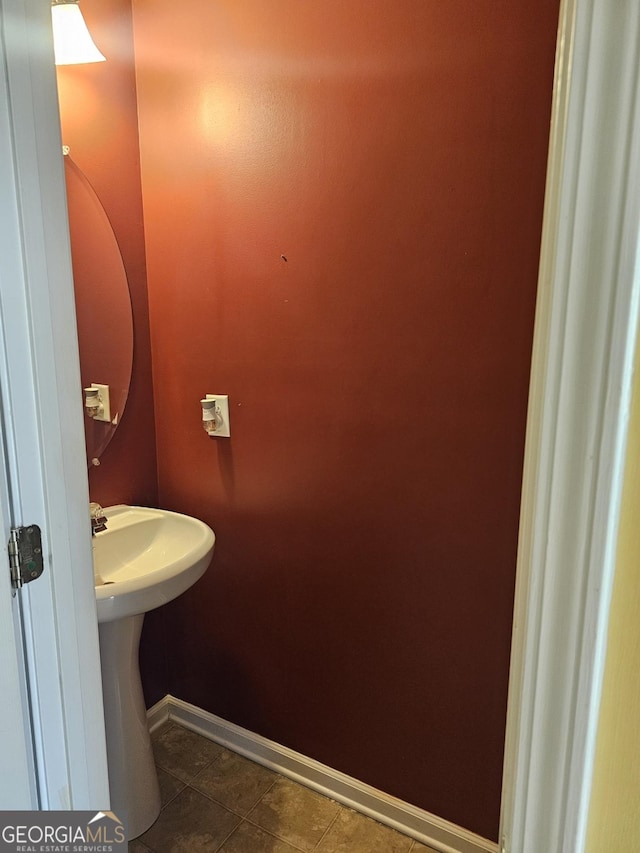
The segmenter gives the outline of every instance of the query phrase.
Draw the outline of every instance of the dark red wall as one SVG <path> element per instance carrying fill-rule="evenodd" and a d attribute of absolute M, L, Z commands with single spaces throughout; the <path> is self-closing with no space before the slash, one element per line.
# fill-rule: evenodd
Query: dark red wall
<path fill-rule="evenodd" d="M 329 0 L 323 3 L 244 0 L 133 0 L 161 505 L 206 519 L 219 537 L 212 568 L 190 593 L 166 608 L 169 692 L 489 838 L 497 839 L 522 459 L 550 109 L 558 0 L 457 0 L 445 4 L 417 0 Z M 198 401 L 206 392 L 230 394 L 232 439 L 211 441 L 200 427 Z"/>
<path fill-rule="evenodd" d="M 85 19 L 108 62 L 58 68 L 58 84 L 63 142 L 70 147 L 70 155 L 89 180 L 102 203 L 118 241 L 131 293 L 135 337 L 133 375 L 125 413 L 112 441 L 102 456 L 100 467 L 90 469 L 90 497 L 106 506 L 116 503 L 157 505 L 157 481 L 145 257 L 137 118 L 136 88 L 133 55 L 131 8 L 129 0 L 110 0 L 103 2 L 88 1 L 81 6 Z"/>

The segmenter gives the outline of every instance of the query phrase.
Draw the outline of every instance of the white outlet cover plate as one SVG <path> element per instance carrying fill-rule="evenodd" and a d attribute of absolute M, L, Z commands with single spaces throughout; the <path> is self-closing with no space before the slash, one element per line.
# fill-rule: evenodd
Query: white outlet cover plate
<path fill-rule="evenodd" d="M 100 414 L 94 418 L 94 420 L 106 422 L 111 422 L 110 398 L 109 389 L 109 385 L 95 383 L 91 383 L 91 387 L 99 390 L 102 408 L 102 410 Z"/>
<path fill-rule="evenodd" d="M 212 399 L 216 401 L 216 418 L 219 424 L 214 432 L 211 437 L 230 437 L 229 401 L 228 395 L 222 395 L 206 394 L 206 399 Z"/>

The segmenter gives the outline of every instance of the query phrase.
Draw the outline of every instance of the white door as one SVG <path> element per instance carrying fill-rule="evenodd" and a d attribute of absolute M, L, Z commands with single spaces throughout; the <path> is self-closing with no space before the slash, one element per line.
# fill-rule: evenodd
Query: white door
<path fill-rule="evenodd" d="M 12 595 L 9 572 L 0 564 L 0 683 L 2 687 L 2 704 L 0 710 L 0 741 L 3 745 L 0 755 L 0 809 L 33 809 L 38 807 L 35 766 L 32 746 L 30 712 L 25 675 L 25 665 L 22 647 L 18 596 Z M 4 459 L 6 455 L 0 454 L 0 509 L 2 541 L 8 542 L 10 528 L 8 495 L 6 485 Z M 0 435 L 0 441 L 4 446 L 4 436 Z"/>
<path fill-rule="evenodd" d="M 0 0 L 0 514 L 5 544 L 10 526 L 37 524 L 42 530 L 45 570 L 43 576 L 11 596 L 6 544 L 0 546 L 0 737 L 0 808 L 108 809 L 108 786 L 85 462 L 80 379 L 60 137 L 49 3 Z"/>

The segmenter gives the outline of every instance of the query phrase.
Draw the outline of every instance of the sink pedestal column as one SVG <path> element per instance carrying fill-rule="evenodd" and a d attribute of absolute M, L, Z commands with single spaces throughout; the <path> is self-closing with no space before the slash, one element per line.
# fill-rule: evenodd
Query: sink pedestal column
<path fill-rule="evenodd" d="M 160 813 L 160 792 L 147 723 L 147 718 L 140 677 L 138 657 L 140 637 L 144 618 L 143 614 L 98 624 L 102 667 L 102 679 L 111 803 L 111 809 L 118 816 L 126 814 L 129 839 L 135 838 L 151 826 Z"/>

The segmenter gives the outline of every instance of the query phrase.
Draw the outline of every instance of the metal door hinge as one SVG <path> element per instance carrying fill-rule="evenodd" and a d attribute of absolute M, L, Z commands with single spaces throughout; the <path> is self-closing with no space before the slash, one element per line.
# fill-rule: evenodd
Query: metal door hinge
<path fill-rule="evenodd" d="M 25 584 L 40 577 L 44 568 L 40 528 L 36 524 L 23 527 L 12 528 L 8 547 L 11 581 L 14 589 L 19 589 Z"/>

